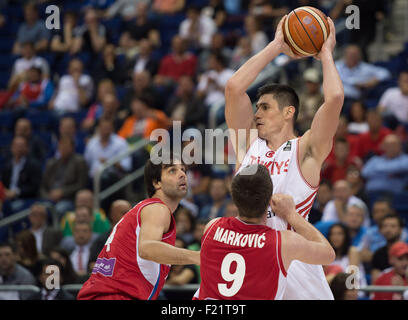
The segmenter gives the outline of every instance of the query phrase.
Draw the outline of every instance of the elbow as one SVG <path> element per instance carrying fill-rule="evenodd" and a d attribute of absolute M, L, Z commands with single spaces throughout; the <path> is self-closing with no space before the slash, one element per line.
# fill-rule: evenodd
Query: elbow
<path fill-rule="evenodd" d="M 235 79 L 233 75 L 227 82 L 225 87 L 225 91 L 226 93 L 230 92 L 232 93 L 240 91 L 240 85 L 236 79 Z"/>
<path fill-rule="evenodd" d="M 328 265 L 332 263 L 336 259 L 336 255 L 334 249 L 329 245 L 327 249 L 327 251 L 326 256 L 327 260 L 324 264 L 323 262 L 324 265 Z"/>
<path fill-rule="evenodd" d="M 327 98 L 326 101 L 333 105 L 336 105 L 343 106 L 344 100 L 344 91 L 339 91 L 337 92 L 333 92 L 329 95 L 331 96 Z"/>
<path fill-rule="evenodd" d="M 146 248 L 146 246 L 142 244 L 140 244 L 139 247 L 139 251 L 138 253 L 139 257 L 145 260 L 150 260 L 150 257 L 148 248 Z"/>

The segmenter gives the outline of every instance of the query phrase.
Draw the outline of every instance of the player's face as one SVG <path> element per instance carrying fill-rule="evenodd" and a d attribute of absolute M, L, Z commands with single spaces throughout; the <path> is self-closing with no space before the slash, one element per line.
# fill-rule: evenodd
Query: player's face
<path fill-rule="evenodd" d="M 162 170 L 161 181 L 158 183 L 164 194 L 169 197 L 175 199 L 182 199 L 187 193 L 187 184 L 186 167 L 181 164 L 175 164 L 165 168 Z"/>
<path fill-rule="evenodd" d="M 265 94 L 259 98 L 256 107 L 256 111 L 254 119 L 255 121 L 256 127 L 258 130 L 258 134 L 260 138 L 266 139 L 273 133 L 281 131 L 284 123 L 283 111 L 279 109 L 278 103 L 271 94 Z"/>

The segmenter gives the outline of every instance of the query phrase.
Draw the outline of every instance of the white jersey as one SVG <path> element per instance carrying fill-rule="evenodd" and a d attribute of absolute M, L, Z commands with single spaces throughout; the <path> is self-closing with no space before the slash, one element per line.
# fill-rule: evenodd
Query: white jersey
<path fill-rule="evenodd" d="M 314 187 L 309 184 L 302 175 L 300 168 L 299 153 L 299 138 L 292 139 L 284 143 L 275 151 L 271 150 L 267 145 L 266 140 L 258 138 L 253 141 L 236 173 L 248 165 L 258 163 L 267 167 L 270 172 L 273 185 L 273 193 L 281 193 L 288 194 L 292 196 L 296 205 L 296 209 L 299 214 L 307 220 L 311 208 L 317 193 L 318 186 Z M 283 299 L 289 300 L 317 300 L 319 299 L 330 300 L 334 299 L 331 291 L 327 282 L 321 265 L 314 265 L 306 264 L 295 259 L 288 268 L 287 285 Z M 285 221 L 274 214 L 270 206 L 268 207 L 267 224 L 271 228 L 279 230 L 292 230 L 291 226 Z"/>

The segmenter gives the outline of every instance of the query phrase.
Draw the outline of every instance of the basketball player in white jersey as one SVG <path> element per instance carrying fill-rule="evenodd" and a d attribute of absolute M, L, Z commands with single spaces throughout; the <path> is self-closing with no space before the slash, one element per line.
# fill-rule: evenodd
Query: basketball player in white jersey
<path fill-rule="evenodd" d="M 294 123 L 298 114 L 299 102 L 297 94 L 291 87 L 284 85 L 264 85 L 258 92 L 258 99 L 254 113 L 250 99 L 246 92 L 259 73 L 275 58 L 282 53 L 297 59 L 285 42 L 282 28 L 284 17 L 277 28 L 274 40 L 261 51 L 250 59 L 231 77 L 226 86 L 225 93 L 226 103 L 225 114 L 228 127 L 238 136 L 238 130 L 246 130 L 246 141 L 232 141 L 237 155 L 237 173 L 243 167 L 252 163 L 261 163 L 269 169 L 274 188 L 273 193 L 291 194 L 296 204 L 297 212 L 306 220 L 319 186 L 321 166 L 332 148 L 333 137 L 336 131 L 344 98 L 343 86 L 335 66 L 332 55 L 335 45 L 335 26 L 329 17 L 330 34 L 316 58 L 322 62 L 324 102 L 315 114 L 311 127 L 303 136 L 297 138 L 294 132 Z M 296 260 L 288 270 L 287 286 L 283 298 L 288 300 L 309 299 L 334 299 L 325 277 L 322 266 L 310 265 Z M 269 206 L 267 225 L 278 230 L 288 230 L 292 229 L 287 222 L 276 216 Z M 250 129 L 258 129 L 258 137 L 250 136 Z M 239 154 L 246 155 L 239 159 Z"/>

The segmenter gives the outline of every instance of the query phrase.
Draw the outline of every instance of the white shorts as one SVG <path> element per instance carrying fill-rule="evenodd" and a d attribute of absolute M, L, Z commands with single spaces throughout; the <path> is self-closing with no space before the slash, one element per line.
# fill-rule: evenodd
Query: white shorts
<path fill-rule="evenodd" d="M 287 283 L 285 291 L 283 295 L 283 300 L 334 300 L 332 292 L 325 277 L 323 269 L 321 265 L 311 265 L 293 259 L 287 272 Z"/>

